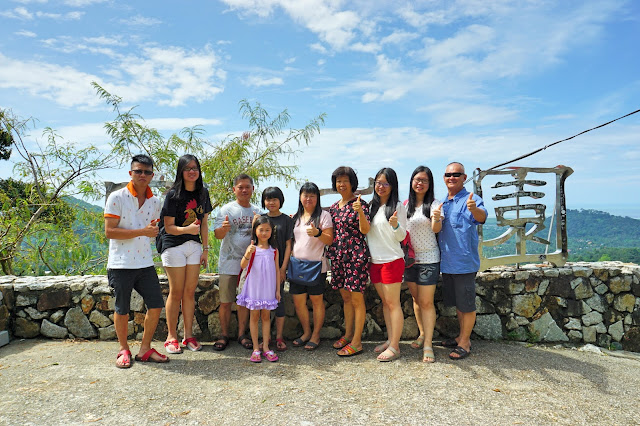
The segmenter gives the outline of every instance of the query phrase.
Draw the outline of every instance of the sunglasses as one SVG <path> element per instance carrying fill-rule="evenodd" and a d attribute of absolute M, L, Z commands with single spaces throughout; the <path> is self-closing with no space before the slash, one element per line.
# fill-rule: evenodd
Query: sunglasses
<path fill-rule="evenodd" d="M 130 170 L 135 174 L 139 175 L 143 174 L 147 176 L 149 176 L 153 175 L 154 172 L 149 170 L 145 170 L 133 169 L 135 170 Z"/>
<path fill-rule="evenodd" d="M 459 172 L 456 172 L 452 173 L 444 173 L 444 177 L 456 177 L 456 178 L 460 177 L 465 174 L 460 172 Z"/>
<path fill-rule="evenodd" d="M 425 185 L 429 184 L 429 180 L 427 179 L 413 179 L 413 181 L 417 184 L 421 184 Z"/>
<path fill-rule="evenodd" d="M 192 172 L 190 171 L 198 172 L 199 170 L 199 168 L 197 167 L 194 167 L 190 168 L 184 168 L 183 170 L 187 172 Z"/>

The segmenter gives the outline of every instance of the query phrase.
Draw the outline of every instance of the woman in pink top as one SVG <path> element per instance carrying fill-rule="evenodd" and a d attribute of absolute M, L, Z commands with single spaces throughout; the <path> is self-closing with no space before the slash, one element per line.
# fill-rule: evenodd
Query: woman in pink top
<path fill-rule="evenodd" d="M 299 208 L 293 219 L 294 223 L 292 257 L 289 263 L 290 269 L 294 258 L 311 261 L 322 262 L 321 273 L 314 282 L 302 282 L 288 275 L 289 283 L 289 292 L 292 296 L 297 315 L 303 329 L 303 334 L 292 342 L 293 346 L 303 347 L 307 350 L 315 350 L 320 342 L 320 332 L 324 322 L 325 314 L 325 308 L 323 297 L 328 265 L 324 255 L 325 247 L 333 242 L 333 224 L 329 213 L 321 209 L 320 202 L 320 191 L 315 183 L 307 182 L 300 188 Z M 307 305 L 307 296 L 311 301 L 313 309 L 314 328 L 311 330 Z"/>

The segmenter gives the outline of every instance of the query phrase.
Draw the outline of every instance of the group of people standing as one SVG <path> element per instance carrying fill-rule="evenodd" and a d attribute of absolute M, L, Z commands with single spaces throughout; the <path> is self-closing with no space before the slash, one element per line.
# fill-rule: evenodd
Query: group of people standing
<path fill-rule="evenodd" d="M 435 199 L 433 175 L 429 167 L 419 166 L 411 175 L 408 201 L 400 201 L 397 175 L 392 168 L 383 168 L 376 174 L 373 198 L 369 204 L 357 195 L 358 179 L 352 167 L 338 167 L 331 175 L 332 188 L 342 197 L 325 211 L 320 205 L 320 191 L 316 184 L 307 181 L 300 189 L 297 212 L 291 217 L 281 212 L 285 197 L 278 187 L 270 187 L 263 190 L 261 207 L 251 203 L 254 187 L 252 178 L 243 173 L 232 181 L 235 200 L 221 207 L 213 223 L 215 239 L 222 240 L 219 256 L 219 313 L 221 336 L 213 344 L 213 350 L 224 350 L 229 344 L 232 304 L 237 303 L 238 343 L 251 351 L 251 362 L 278 361 L 278 356 L 271 346 L 271 310 L 275 311 L 276 338 L 274 347 L 278 352 L 288 349 L 283 337 L 284 308 L 281 296 L 286 278 L 303 333 L 290 344 L 312 351 L 318 347 L 325 314 L 324 296 L 327 272 L 331 271 L 330 287 L 340 292 L 343 302 L 345 333 L 332 344 L 341 358 L 363 353 L 362 337 L 366 315 L 364 292 L 368 282 L 372 283 L 381 299 L 388 340 L 374 348 L 378 361 L 387 362 L 400 358 L 400 342 L 404 320 L 400 298 L 402 282 L 408 282 L 421 335 L 410 345 L 423 350 L 422 362 L 435 362 L 432 339 L 436 316 L 434 301 L 435 287 L 442 272 L 443 302 L 448 306 L 456 306 L 460 331 L 459 336 L 439 343 L 451 348 L 450 359 L 457 360 L 467 357 L 471 351 L 470 335 L 475 323 L 475 276 L 479 268 L 477 224 L 484 223 L 487 215 L 482 199 L 464 188 L 466 176 L 463 164 L 455 162 L 447 166 L 443 177 L 449 194 L 442 202 Z M 147 187 L 153 175 L 153 163 L 148 156 L 135 156 L 132 160 L 130 185 L 109 195 L 105 212 L 105 232 L 110 241 L 108 275 L 116 297 L 115 324 L 120 346 L 116 366 L 123 368 L 131 366 L 131 353 L 126 339 L 130 295 L 133 287 L 141 294 L 147 306 L 143 337 L 137 361 L 168 362 L 168 357 L 149 347 L 164 303 L 146 237 L 154 237 L 168 278 L 170 291 L 166 304 L 168 335 L 164 345 L 166 353 L 175 354 L 185 349 L 196 351 L 203 347 L 192 335 L 199 267 L 207 263 L 209 243 L 208 216 L 212 210 L 209 194 L 203 184 L 198 159 L 191 155 L 180 157 L 174 183 L 162 206 Z M 183 315 L 184 337 L 180 345 L 177 330 L 180 307 Z M 259 338 L 259 320 L 262 324 L 262 343 Z"/>

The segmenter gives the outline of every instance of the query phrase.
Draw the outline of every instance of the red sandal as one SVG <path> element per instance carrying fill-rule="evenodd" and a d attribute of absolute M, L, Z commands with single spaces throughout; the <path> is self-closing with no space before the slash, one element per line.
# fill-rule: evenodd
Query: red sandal
<path fill-rule="evenodd" d="M 135 360 L 141 362 L 161 363 L 165 363 L 169 362 L 169 358 L 166 356 L 161 354 L 156 350 L 152 348 L 146 352 L 141 356 L 137 355 L 135 356 Z M 154 354 L 158 355 L 160 359 L 155 359 L 150 357 Z"/>
<path fill-rule="evenodd" d="M 118 352 L 117 356 L 116 367 L 125 369 L 126 368 L 130 368 L 131 366 L 131 359 L 132 353 L 128 350 L 122 350 Z M 119 362 L 121 358 L 122 358 L 122 362 Z"/>
<path fill-rule="evenodd" d="M 190 337 L 190 338 L 185 339 L 182 341 L 182 345 L 183 345 L 187 348 L 192 351 L 199 351 L 203 348 L 202 347 L 194 337 Z"/>

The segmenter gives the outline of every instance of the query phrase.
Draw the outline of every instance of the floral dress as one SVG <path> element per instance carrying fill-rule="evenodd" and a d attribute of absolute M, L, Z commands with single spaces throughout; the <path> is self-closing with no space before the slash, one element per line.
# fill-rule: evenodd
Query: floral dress
<path fill-rule="evenodd" d="M 334 226 L 334 239 L 332 245 L 328 247 L 327 255 L 331 262 L 331 284 L 333 289 L 345 289 L 349 291 L 363 292 L 369 280 L 369 251 L 365 236 L 360 232 L 358 214 L 353 208 L 353 199 L 340 209 L 339 202 L 334 203 L 329 210 Z M 367 219 L 369 218 L 369 208 L 367 203 L 361 199 L 362 208 Z"/>

